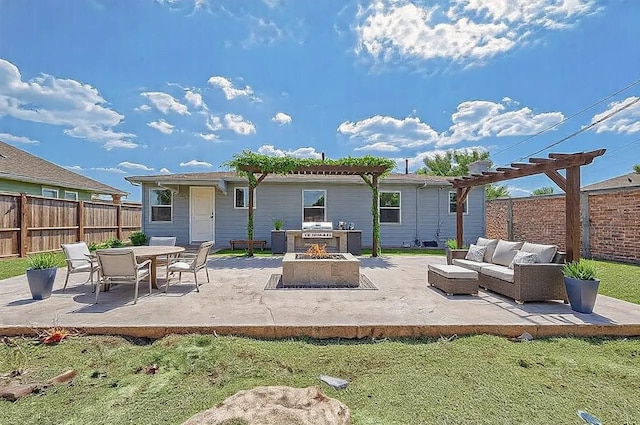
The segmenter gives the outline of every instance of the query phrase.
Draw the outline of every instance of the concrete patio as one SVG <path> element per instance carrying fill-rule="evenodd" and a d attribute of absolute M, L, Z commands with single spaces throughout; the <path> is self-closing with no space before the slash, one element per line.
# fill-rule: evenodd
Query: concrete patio
<path fill-rule="evenodd" d="M 66 291 L 62 292 L 66 270 L 59 268 L 52 297 L 41 301 L 32 301 L 25 275 L 0 281 L 0 335 L 32 334 L 40 329 L 56 326 L 74 328 L 89 334 L 116 334 L 143 337 L 159 337 L 173 333 L 203 333 L 275 338 L 306 336 L 321 338 L 364 338 L 442 336 L 484 333 L 506 336 L 517 336 L 526 330 L 535 337 L 569 335 L 586 336 L 607 335 L 640 336 L 640 306 L 599 295 L 593 315 L 577 313 L 561 302 L 528 303 L 520 306 L 512 300 L 481 290 L 479 296 L 449 296 L 427 285 L 426 272 L 428 263 L 445 264 L 444 256 L 392 256 L 375 258 L 361 257 L 362 271 L 378 289 L 304 289 L 264 290 L 272 274 L 281 273 L 282 257 L 211 257 L 208 264 L 212 283 L 206 283 L 205 272 L 199 273 L 199 280 L 205 282 L 196 293 L 192 275 L 184 274 L 182 283 L 170 285 L 167 295 L 161 290 L 154 290 L 150 297 L 146 285 L 141 285 L 139 302 L 133 306 L 133 286 L 124 283 L 100 294 L 99 304 L 93 305 L 94 296 L 88 284 L 82 284 L 87 275 L 72 275 Z"/>

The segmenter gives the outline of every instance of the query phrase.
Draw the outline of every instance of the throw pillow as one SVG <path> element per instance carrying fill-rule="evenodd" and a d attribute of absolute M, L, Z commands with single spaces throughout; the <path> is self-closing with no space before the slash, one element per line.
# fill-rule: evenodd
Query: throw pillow
<path fill-rule="evenodd" d="M 498 239 L 487 239 L 479 236 L 476 244 L 480 246 L 485 246 L 488 248 L 485 252 L 484 258 L 484 262 L 490 263 L 494 254 L 494 252 L 498 242 Z"/>
<path fill-rule="evenodd" d="M 482 262 L 487 248 L 486 246 L 480 246 L 473 244 L 471 244 L 467 253 L 465 257 L 466 260 L 468 260 L 476 262 Z"/>
<path fill-rule="evenodd" d="M 537 254 L 537 258 L 536 263 L 550 263 L 553 259 L 555 255 L 557 250 L 557 246 L 553 245 L 536 244 L 525 242 L 520 250 Z"/>
<path fill-rule="evenodd" d="M 534 253 L 518 250 L 515 255 L 512 262 L 510 263 L 509 268 L 513 269 L 515 264 L 531 264 L 535 263 L 537 259 L 537 255 Z"/>
<path fill-rule="evenodd" d="M 516 242 L 500 240 L 498 242 L 491 262 L 498 265 L 502 265 L 508 267 L 515 255 L 516 251 L 522 248 L 523 242 Z"/>

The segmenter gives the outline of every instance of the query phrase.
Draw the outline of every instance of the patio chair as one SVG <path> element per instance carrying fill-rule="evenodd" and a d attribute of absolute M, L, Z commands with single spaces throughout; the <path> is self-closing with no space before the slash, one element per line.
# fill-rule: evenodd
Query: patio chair
<path fill-rule="evenodd" d="M 84 284 L 90 281 L 92 286 L 92 291 L 94 288 L 94 273 L 98 271 L 99 273 L 99 268 L 95 258 L 92 258 L 88 247 L 85 242 L 78 242 L 80 243 L 62 244 L 61 247 L 64 253 L 67 266 L 67 271 L 63 291 L 66 289 L 70 274 L 88 272 L 89 275 Z"/>
<path fill-rule="evenodd" d="M 182 278 L 182 273 L 186 272 L 193 273 L 196 287 L 196 289 L 199 293 L 199 285 L 197 277 L 197 272 L 202 269 L 205 269 L 207 278 L 207 282 L 210 282 L 207 264 L 208 255 L 214 243 L 212 240 L 201 244 L 196 253 L 184 253 L 180 254 L 176 257 L 171 259 L 167 267 L 167 276 L 165 288 L 165 292 L 166 294 L 170 281 L 170 276 L 175 273 L 179 274 L 178 282 L 180 283 Z"/>
<path fill-rule="evenodd" d="M 177 237 L 151 236 L 148 243 L 148 246 L 176 246 Z M 173 256 L 158 256 L 156 259 L 156 264 L 159 266 L 168 266 L 170 260 Z"/>
<path fill-rule="evenodd" d="M 133 250 L 124 248 L 115 248 L 117 249 L 100 250 L 96 251 L 97 258 L 100 269 L 101 280 L 104 285 L 110 285 L 111 283 L 130 282 L 135 283 L 134 304 L 137 304 L 139 282 L 147 277 L 149 288 L 149 294 L 151 294 L 152 288 L 151 271 L 150 273 L 151 260 L 146 260 L 137 264 Z M 98 304 L 98 297 L 101 285 L 99 283 L 96 287 L 96 294 L 95 303 Z"/>

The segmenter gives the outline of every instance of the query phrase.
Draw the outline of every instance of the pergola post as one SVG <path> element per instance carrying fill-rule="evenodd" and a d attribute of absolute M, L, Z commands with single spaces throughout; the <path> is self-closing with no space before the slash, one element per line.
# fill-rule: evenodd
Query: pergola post
<path fill-rule="evenodd" d="M 463 188 L 459 186 L 456 190 L 456 234 L 457 248 L 463 248 L 463 207 L 464 203 L 463 194 Z"/>
<path fill-rule="evenodd" d="M 566 226 L 566 262 L 578 261 L 580 258 L 580 235 L 581 231 L 580 226 L 580 165 L 566 168 L 566 185 L 565 204 Z"/>
<path fill-rule="evenodd" d="M 380 229 L 379 210 L 379 192 L 377 175 L 373 174 L 372 177 L 372 204 L 373 232 L 372 253 L 372 257 L 378 257 L 380 253 L 380 249 L 379 244 L 380 240 L 379 227 Z"/>

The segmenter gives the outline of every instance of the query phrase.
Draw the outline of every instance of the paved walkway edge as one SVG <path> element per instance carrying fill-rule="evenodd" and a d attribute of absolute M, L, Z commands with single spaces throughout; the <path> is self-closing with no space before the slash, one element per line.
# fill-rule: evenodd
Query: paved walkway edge
<path fill-rule="evenodd" d="M 482 334 L 510 337 L 515 337 L 527 331 L 535 338 L 562 336 L 590 337 L 601 336 L 640 337 L 640 324 L 606 325 L 585 324 L 581 325 L 570 324 L 566 325 L 401 325 L 330 326 L 167 326 L 79 327 L 72 328 L 84 335 L 117 335 L 137 337 L 158 338 L 173 334 L 202 334 L 240 336 L 267 339 L 276 339 L 298 337 L 308 337 L 318 339 L 332 339 L 341 338 L 352 339 L 375 338 L 402 338 L 443 337 Z M 35 335 L 51 327 L 0 326 L 0 336 Z"/>

